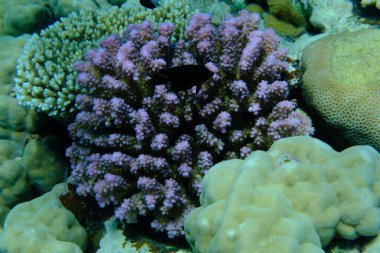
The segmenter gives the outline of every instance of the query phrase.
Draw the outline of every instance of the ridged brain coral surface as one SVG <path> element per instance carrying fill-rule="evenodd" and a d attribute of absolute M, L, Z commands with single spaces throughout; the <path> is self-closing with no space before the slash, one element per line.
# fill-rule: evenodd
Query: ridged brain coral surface
<path fill-rule="evenodd" d="M 380 66 L 377 61 L 380 57 L 380 30 L 367 30 L 349 33 L 345 33 L 324 38 L 317 41 L 308 46 L 304 51 L 302 59 L 304 65 L 306 69 L 303 79 L 302 89 L 305 97 L 305 101 L 309 104 L 311 108 L 315 109 L 331 129 L 335 135 L 340 137 L 342 141 L 355 145 L 361 144 L 371 145 L 380 151 Z M 329 132 L 329 127 L 324 130 Z"/>
<path fill-rule="evenodd" d="M 72 14 L 58 22 L 41 31 L 40 35 L 34 34 L 30 41 L 25 45 L 23 53 L 18 61 L 15 83 L 16 97 L 21 105 L 35 110 L 46 112 L 51 116 L 66 118 L 72 116 L 76 109 L 74 104 L 76 94 L 84 91 L 75 83 L 76 74 L 73 70 L 73 65 L 75 61 L 82 59 L 84 53 L 91 48 L 96 47 L 101 39 L 114 33 L 119 34 L 131 23 L 140 22 L 146 18 L 155 23 L 168 21 L 176 23 L 176 30 L 173 37 L 180 37 L 189 18 L 193 11 L 184 0 L 163 0 L 160 7 L 150 10 L 138 5 L 132 8 L 119 8 L 115 7 L 99 10 L 85 10 Z"/>
<path fill-rule="evenodd" d="M 200 180 L 209 167 L 220 160 L 236 157 L 243 157 L 259 147 L 266 148 L 275 140 L 288 136 L 309 134 L 313 132 L 310 119 L 301 111 L 297 109 L 295 101 L 286 100 L 291 88 L 283 78 L 287 75 L 286 50 L 278 49 L 279 39 L 272 30 L 257 30 L 260 20 L 259 15 L 241 11 L 237 17 L 228 16 L 218 28 L 211 23 L 212 16 L 205 14 L 195 14 L 186 28 L 186 39 L 173 44 L 169 42 L 175 28 L 173 23 L 160 24 L 156 33 L 149 21 L 128 26 L 122 37 L 114 35 L 100 42 L 100 47 L 87 52 L 85 61 L 76 63 L 75 67 L 79 72 L 77 83 L 88 91 L 77 96 L 79 112 L 69 128 L 74 143 L 67 152 L 73 165 L 71 179 L 77 186 L 77 194 L 94 196 L 101 207 L 114 204 L 117 217 L 130 223 L 137 222 L 140 216 L 153 217 L 151 225 L 156 231 L 166 231 L 169 237 L 181 235 L 183 217 L 197 202 Z M 200 87 L 176 92 L 171 89 L 173 84 L 165 83 L 154 84 L 151 79 L 161 69 L 189 64 L 198 64 L 208 69 L 213 75 Z"/>
<path fill-rule="evenodd" d="M 355 146 L 340 152 L 334 151 L 331 147 L 317 139 L 306 136 L 296 136 L 282 139 L 274 143 L 268 151 L 255 151 L 244 160 L 237 159 L 224 161 L 213 166 L 204 177 L 202 184 L 203 191 L 200 198 L 201 206 L 190 213 L 185 220 L 185 231 L 187 239 L 196 253 L 224 252 L 255 253 L 263 252 L 270 253 L 323 253 L 322 246 L 325 247 L 335 236 L 352 241 L 360 236 L 375 236 L 379 233 L 380 217 L 380 154 L 369 146 Z"/>

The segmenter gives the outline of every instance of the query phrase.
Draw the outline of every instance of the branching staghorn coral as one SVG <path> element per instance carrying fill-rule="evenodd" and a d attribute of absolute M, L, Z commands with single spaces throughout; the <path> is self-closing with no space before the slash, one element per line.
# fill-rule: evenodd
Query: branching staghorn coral
<path fill-rule="evenodd" d="M 79 73 L 76 83 L 87 92 L 76 96 L 79 112 L 69 129 L 74 144 L 66 151 L 71 160 L 72 168 L 71 181 L 77 186 L 76 191 L 81 196 L 94 196 L 101 207 L 113 204 L 117 218 L 135 224 L 140 216 L 147 216 L 156 231 L 166 231 L 170 238 L 183 234 L 182 225 L 184 216 L 196 205 L 202 177 L 211 166 L 224 159 L 241 158 L 259 148 L 267 148 L 274 141 L 282 137 L 311 134 L 313 130 L 310 119 L 296 107 L 295 101 L 286 100 L 290 87 L 284 79 L 287 73 L 286 50 L 277 50 L 279 39 L 272 30 L 257 31 L 260 20 L 259 15 L 241 11 L 237 17 L 227 16 L 219 27 L 212 26 L 210 14 L 195 14 L 186 28 L 186 41 L 180 40 L 175 43 L 170 43 L 175 27 L 172 23 L 161 23 L 155 33 L 152 23 L 146 20 L 139 25 L 130 24 L 121 37 L 113 35 L 100 42 L 100 46 L 87 52 L 84 61 L 77 61 L 75 68 Z M 164 68 L 189 64 L 199 64 L 207 67 L 214 74 L 197 91 L 194 87 L 185 91 L 173 92 L 169 83 L 154 85 L 152 77 Z"/>

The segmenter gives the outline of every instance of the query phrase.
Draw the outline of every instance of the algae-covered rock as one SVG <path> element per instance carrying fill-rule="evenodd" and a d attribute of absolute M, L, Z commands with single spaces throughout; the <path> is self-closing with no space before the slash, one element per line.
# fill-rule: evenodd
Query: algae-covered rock
<path fill-rule="evenodd" d="M 249 4 L 245 6 L 245 10 L 250 11 L 248 12 L 254 13 L 252 12 L 260 13 L 260 14 L 264 12 L 264 10 L 260 5 L 256 4 L 252 4 L 254 3 L 250 4 Z"/>
<path fill-rule="evenodd" d="M 269 7 L 269 12 L 276 17 L 291 24 L 292 24 L 297 27 L 304 26 L 306 25 L 306 19 L 303 13 L 302 7 L 301 4 L 296 1 L 288 0 L 267 0 L 267 3 Z"/>
<path fill-rule="evenodd" d="M 264 8 L 268 11 L 268 15 L 264 15 L 264 21 L 266 26 L 274 29 L 278 33 L 283 36 L 296 37 L 303 33 L 305 30 L 307 22 L 307 15 L 304 10 L 304 6 L 298 1 L 286 0 L 254 0 L 249 2 L 251 3 L 245 8 L 252 12 L 256 12 L 257 6 L 260 6 Z"/>
<path fill-rule="evenodd" d="M 289 37 L 297 37 L 301 35 L 301 34 L 305 32 L 305 27 L 301 26 L 302 27 L 297 27 L 291 24 L 279 19 L 274 16 L 270 14 L 264 16 L 264 20 L 265 26 L 274 29 L 279 35 Z"/>

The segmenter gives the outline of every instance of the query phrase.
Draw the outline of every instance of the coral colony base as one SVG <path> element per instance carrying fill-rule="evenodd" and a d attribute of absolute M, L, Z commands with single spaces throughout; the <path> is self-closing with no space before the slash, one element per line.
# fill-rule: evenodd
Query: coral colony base
<path fill-rule="evenodd" d="M 291 88 L 285 79 L 287 75 L 286 50 L 278 49 L 279 39 L 272 29 L 258 30 L 260 15 L 241 11 L 238 16 L 227 15 L 219 27 L 212 25 L 212 16 L 207 14 L 197 14 L 192 17 L 185 30 L 185 39 L 171 44 L 171 37 L 176 26 L 171 23 L 161 23 L 156 32 L 149 20 L 129 25 L 122 36 L 112 35 L 100 42 L 100 46 L 87 52 L 84 61 L 77 61 L 74 68 L 79 72 L 76 82 L 84 92 L 75 98 L 79 111 L 69 129 L 73 144 L 67 151 L 72 167 L 71 182 L 77 186 L 76 191 L 80 196 L 93 196 L 101 207 L 114 205 L 116 217 L 128 223 L 136 223 L 141 216 L 151 220 L 153 230 L 166 232 L 170 239 L 183 234 L 182 226 L 185 215 L 197 205 L 201 180 L 208 168 L 222 160 L 234 158 L 243 158 L 253 150 L 269 147 L 273 142 L 283 137 L 312 134 L 314 130 L 307 115 L 297 108 L 296 102 L 287 100 Z M 197 91 L 193 88 L 184 91 L 174 92 L 170 83 L 153 84 L 151 77 L 163 69 L 182 65 L 202 65 L 212 72 L 212 76 Z"/>

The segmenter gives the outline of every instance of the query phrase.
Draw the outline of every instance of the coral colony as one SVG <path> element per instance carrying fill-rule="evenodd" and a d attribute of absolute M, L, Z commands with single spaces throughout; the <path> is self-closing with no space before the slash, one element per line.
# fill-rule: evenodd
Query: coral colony
<path fill-rule="evenodd" d="M 77 186 L 76 191 L 81 196 L 94 196 L 100 206 L 114 205 L 117 218 L 128 223 L 135 223 L 141 215 L 152 219 L 151 226 L 157 231 L 163 231 L 171 238 L 183 234 L 182 224 L 185 215 L 197 205 L 201 179 L 209 167 L 224 159 L 243 158 L 253 150 L 270 146 L 274 141 L 287 136 L 312 134 L 313 130 L 310 119 L 301 111 L 296 108 L 296 102 L 286 100 L 291 86 L 284 79 L 288 67 L 285 61 L 286 50 L 276 50 L 279 40 L 272 29 L 257 30 L 260 20 L 260 15 L 241 11 L 237 17 L 227 16 L 219 27 L 212 26 L 210 14 L 195 14 L 186 28 L 186 39 L 171 43 L 171 36 L 175 27 L 170 23 L 161 23 L 156 32 L 149 20 L 139 24 L 129 25 L 122 36 L 113 35 L 100 42 L 100 47 L 86 52 L 84 61 L 77 62 L 74 67 L 78 72 L 77 83 L 87 90 L 86 94 L 77 95 L 76 100 L 79 111 L 74 122 L 68 127 L 74 142 L 67 151 L 72 163 L 71 181 Z M 213 75 L 199 87 L 173 92 L 171 83 L 154 84 L 151 77 L 164 69 L 184 65 L 204 65 Z"/>

